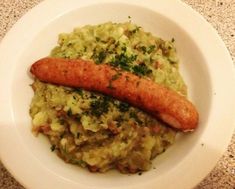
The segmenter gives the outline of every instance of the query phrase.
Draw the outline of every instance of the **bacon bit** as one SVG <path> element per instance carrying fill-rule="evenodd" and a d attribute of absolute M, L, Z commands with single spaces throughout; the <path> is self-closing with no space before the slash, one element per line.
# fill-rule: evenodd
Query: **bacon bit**
<path fill-rule="evenodd" d="M 72 146 L 67 150 L 71 153 L 76 152 L 76 146 L 74 145 Z"/>
<path fill-rule="evenodd" d="M 88 165 L 88 168 L 90 172 L 98 172 L 99 170 L 99 168 L 95 166 L 92 166 Z"/>
<path fill-rule="evenodd" d="M 130 173 L 135 173 L 139 171 L 140 171 L 137 167 L 129 165 L 128 169 Z"/>
<path fill-rule="evenodd" d="M 65 111 L 63 110 L 59 110 L 56 112 L 56 116 L 59 117 L 66 117 L 67 115 Z"/>
<path fill-rule="evenodd" d="M 40 128 L 38 127 L 33 126 L 32 131 L 35 132 L 36 137 L 40 131 Z"/>
<path fill-rule="evenodd" d="M 144 128 L 143 126 L 143 132 L 148 133 L 150 131 L 149 127 L 145 126 Z"/>
<path fill-rule="evenodd" d="M 50 125 L 48 124 L 44 124 L 46 125 L 43 125 L 38 128 L 38 132 L 42 132 L 42 133 L 46 134 L 50 131 L 51 131 Z"/>
<path fill-rule="evenodd" d="M 136 123 L 132 121 L 129 121 L 128 123 L 133 129 L 137 130 L 138 128 Z"/>
<path fill-rule="evenodd" d="M 129 173 L 129 171 L 128 167 L 124 166 L 123 164 L 117 163 L 116 165 L 116 169 L 117 169 L 122 173 Z"/>
<path fill-rule="evenodd" d="M 161 129 L 161 127 L 157 124 L 155 125 L 154 125 L 151 127 L 150 128 L 153 133 L 159 133 Z"/>
<path fill-rule="evenodd" d="M 141 170 L 139 170 L 139 169 L 134 167 L 130 165 L 128 165 L 126 166 L 118 163 L 116 166 L 117 169 L 122 173 L 135 173 Z"/>
<path fill-rule="evenodd" d="M 108 124 L 108 129 L 115 135 L 119 133 L 120 133 L 120 131 L 117 127 L 117 124 L 113 121 L 109 121 Z"/>
<path fill-rule="evenodd" d="M 52 119 L 50 118 L 48 118 L 47 121 L 48 124 L 52 123 Z"/>
<path fill-rule="evenodd" d="M 156 61 L 153 66 L 154 66 L 154 68 L 158 69 L 160 67 L 160 63 L 157 61 Z"/>
<path fill-rule="evenodd" d="M 116 167 L 121 173 L 125 173 L 125 167 L 121 164 L 118 163 L 116 166 Z"/>

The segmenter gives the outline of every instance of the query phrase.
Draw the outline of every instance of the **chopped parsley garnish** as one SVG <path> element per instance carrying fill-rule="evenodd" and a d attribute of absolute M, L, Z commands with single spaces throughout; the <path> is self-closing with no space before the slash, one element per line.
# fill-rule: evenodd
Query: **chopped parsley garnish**
<path fill-rule="evenodd" d="M 120 102 L 118 106 L 118 108 L 121 112 L 125 112 L 129 110 L 130 106 L 129 104 L 122 102 Z"/>
<path fill-rule="evenodd" d="M 122 74 L 121 72 L 118 72 L 114 75 L 113 75 L 109 82 L 109 85 L 106 87 L 110 89 L 116 89 L 112 86 L 112 82 L 118 79 Z"/>
<path fill-rule="evenodd" d="M 83 97 L 83 90 L 79 88 L 76 88 L 75 91 L 77 93 L 82 97 Z"/>
<path fill-rule="evenodd" d="M 116 74 L 112 76 L 111 80 L 113 81 L 118 79 L 122 74 L 121 72 L 117 72 Z"/>
<path fill-rule="evenodd" d="M 137 56 L 138 55 L 131 55 L 129 56 L 124 53 L 120 53 L 122 54 L 117 54 L 113 60 L 112 60 L 110 64 L 115 67 L 119 67 L 124 70 L 129 71 L 130 71 L 131 67 L 131 63 L 136 60 Z"/>
<path fill-rule="evenodd" d="M 72 112 L 71 107 L 67 112 L 68 117 L 69 116 L 72 116 Z"/>
<path fill-rule="evenodd" d="M 110 84 L 106 87 L 109 89 L 114 89 L 116 88 L 112 86 L 112 80 L 110 80 L 109 83 Z"/>
<path fill-rule="evenodd" d="M 120 127 L 122 123 L 124 120 L 123 116 L 119 115 L 116 119 L 117 123 L 117 127 Z"/>
<path fill-rule="evenodd" d="M 100 51 L 99 53 L 94 55 L 94 57 L 96 64 L 100 64 L 105 60 L 106 56 L 106 52 L 104 51 Z"/>
<path fill-rule="evenodd" d="M 50 148 L 52 152 L 56 149 L 56 145 L 53 144 Z"/>
<path fill-rule="evenodd" d="M 120 49 L 125 52 L 126 52 L 127 48 L 128 47 L 124 46 Z"/>
<path fill-rule="evenodd" d="M 140 82 L 141 81 L 137 81 L 136 86 L 137 88 L 139 86 Z"/>
<path fill-rule="evenodd" d="M 143 54 L 149 53 L 147 54 L 149 54 L 153 52 L 156 46 L 155 45 L 151 45 L 147 47 L 146 46 L 142 46 L 136 47 L 143 52 Z"/>
<path fill-rule="evenodd" d="M 140 124 L 144 123 L 138 118 L 138 117 L 136 113 L 137 112 L 132 111 L 131 113 L 130 111 L 130 117 L 134 119 L 135 119 L 136 122 Z"/>
<path fill-rule="evenodd" d="M 132 29 L 126 29 L 124 32 L 124 33 L 129 39 L 131 37 L 139 31 L 141 27 L 136 27 Z"/>
<path fill-rule="evenodd" d="M 65 120 L 62 118 L 60 118 L 59 121 L 60 124 L 63 125 L 65 124 Z"/>
<path fill-rule="evenodd" d="M 90 104 L 91 109 L 92 107 L 91 111 L 91 114 L 97 117 L 99 117 L 103 114 L 108 112 L 109 108 L 109 106 L 110 98 L 106 96 L 102 97 L 99 98 L 101 99 L 93 100 Z"/>
<path fill-rule="evenodd" d="M 64 137 L 65 133 L 64 132 L 60 135 L 60 139 L 62 139 Z"/>
<path fill-rule="evenodd" d="M 117 79 L 119 78 L 122 73 L 118 72 L 114 75 L 113 75 L 109 81 L 109 85 L 106 87 L 110 89 L 116 89 L 112 86 L 112 82 Z"/>
<path fill-rule="evenodd" d="M 100 38 L 99 37 L 95 37 L 96 41 L 99 42 L 100 40 Z"/>
<path fill-rule="evenodd" d="M 97 99 L 97 96 L 95 94 L 91 93 L 90 96 L 90 98 L 95 99 Z"/>
<path fill-rule="evenodd" d="M 117 40 L 114 45 L 115 45 L 115 48 L 117 48 L 120 44 L 119 40 L 118 42 Z"/>
<path fill-rule="evenodd" d="M 134 34 L 139 31 L 141 27 L 137 27 L 129 32 L 132 34 Z"/>
<path fill-rule="evenodd" d="M 136 65 L 131 69 L 133 69 L 133 73 L 135 73 L 137 75 L 142 76 L 147 75 L 153 72 L 152 71 L 152 70 L 147 67 L 146 64 L 142 63 L 138 65 Z"/>
<path fill-rule="evenodd" d="M 72 159 L 70 159 L 69 162 L 76 165 L 85 166 L 86 164 L 86 162 L 82 160 Z"/>
<path fill-rule="evenodd" d="M 148 47 L 147 53 L 149 53 L 149 54 L 153 52 L 156 46 L 154 45 L 152 45 Z"/>
<path fill-rule="evenodd" d="M 146 53 L 147 49 L 145 46 L 141 46 L 140 48 L 144 54 Z"/>
<path fill-rule="evenodd" d="M 81 115 L 77 114 L 76 117 L 76 121 L 80 122 L 81 120 Z"/>

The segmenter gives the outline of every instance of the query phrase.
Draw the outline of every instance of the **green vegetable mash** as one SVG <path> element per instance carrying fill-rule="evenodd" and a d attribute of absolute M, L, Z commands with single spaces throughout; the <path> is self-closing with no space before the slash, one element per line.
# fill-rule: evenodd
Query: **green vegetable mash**
<path fill-rule="evenodd" d="M 133 173 L 150 169 L 151 165 L 151 160 L 159 154 L 165 151 L 168 146 L 174 142 L 176 131 L 173 130 L 144 112 L 125 103 L 104 95 L 75 88 L 71 88 L 49 84 L 36 80 L 32 85 L 35 93 L 30 108 L 30 114 L 32 118 L 33 130 L 36 134 L 41 133 L 47 136 L 51 143 L 51 151 L 56 151 L 59 157 L 70 163 L 86 167 L 93 172 L 104 172 L 110 169 L 115 168 L 124 173 Z M 59 35 L 58 45 L 52 51 L 50 56 L 71 59 L 81 58 L 87 60 L 91 60 L 98 64 L 109 64 L 114 67 L 131 72 L 141 77 L 145 77 L 162 84 L 176 91 L 182 95 L 186 95 L 186 87 L 178 71 L 178 61 L 174 44 L 174 40 L 169 41 L 165 41 L 146 32 L 140 27 L 130 22 L 124 23 L 108 23 L 93 26 L 89 25 L 79 28 L 75 28 L 72 33 L 64 34 Z M 109 86 L 112 87 L 112 80 L 116 80 L 119 76 L 118 74 L 113 76 Z"/>

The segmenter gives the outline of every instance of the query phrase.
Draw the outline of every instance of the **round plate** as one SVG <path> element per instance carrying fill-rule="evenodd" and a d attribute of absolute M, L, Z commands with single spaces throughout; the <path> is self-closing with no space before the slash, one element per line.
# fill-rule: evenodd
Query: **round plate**
<path fill-rule="evenodd" d="M 210 25 L 197 13 L 180 1 L 164 0 L 133 0 L 128 2 L 124 0 L 89 0 L 85 1 L 79 0 L 48 0 L 40 4 L 21 18 L 4 38 L 0 47 L 0 84 L 1 88 L 0 99 L 1 104 L 0 109 L 0 153 L 1 159 L 13 176 L 27 188 L 40 189 L 48 189 L 55 188 L 59 189 L 118 188 L 134 188 L 139 189 L 150 188 L 191 188 L 201 181 L 213 167 L 226 148 L 234 130 L 235 116 L 235 83 L 233 63 L 222 41 Z M 38 59 L 48 55 L 50 51 L 56 44 L 58 34 L 62 32 L 71 32 L 74 27 L 89 24 L 103 23 L 108 21 L 119 22 L 129 21 L 128 16 L 131 16 L 131 21 L 143 27 L 145 31 L 148 31 L 164 39 L 169 39 L 173 37 L 176 41 L 176 45 L 180 60 L 180 70 L 188 86 L 190 100 L 196 105 L 200 115 L 199 127 L 195 132 L 178 136 L 176 143 L 153 161 L 153 169 L 142 174 L 126 175 L 113 171 L 103 174 L 95 174 L 81 168 L 65 163 L 50 151 L 50 146 L 48 141 L 44 136 L 34 137 L 31 132 L 31 121 L 28 110 L 33 93 L 30 86 L 33 80 L 28 71 L 32 63 Z"/>

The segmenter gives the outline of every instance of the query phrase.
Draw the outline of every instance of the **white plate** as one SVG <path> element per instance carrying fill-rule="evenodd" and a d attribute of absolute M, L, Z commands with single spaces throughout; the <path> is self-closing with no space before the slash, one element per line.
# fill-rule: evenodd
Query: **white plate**
<path fill-rule="evenodd" d="M 213 29 L 202 17 L 180 1 L 174 0 L 133 0 L 128 2 L 124 0 L 59 0 L 49 0 L 42 3 L 30 11 L 19 21 L 15 25 L 3 40 L 0 49 L 0 84 L 1 88 L 0 99 L 1 104 L 0 109 L 0 153 L 1 159 L 7 168 L 14 176 L 20 182 L 27 188 L 38 189 L 48 189 L 55 188 L 59 189 L 114 188 L 149 188 L 191 188 L 201 181 L 213 167 L 226 148 L 233 132 L 235 119 L 235 89 L 234 68 L 229 54 L 220 38 Z M 129 176 L 113 171 L 103 174 L 94 174 L 75 166 L 66 164 L 50 151 L 48 141 L 43 137 L 36 138 L 32 135 L 30 118 L 28 113 L 30 101 L 33 93 L 29 85 L 32 81 L 28 73 L 29 66 L 36 60 L 49 54 L 51 48 L 55 46 L 58 34 L 62 32 L 70 32 L 74 27 L 111 21 L 120 22 L 128 20 L 128 16 L 132 17 L 133 22 L 140 25 L 146 30 L 165 39 L 175 38 L 177 48 L 181 61 L 181 71 L 189 88 L 190 99 L 195 103 L 200 115 L 200 121 L 199 128 L 193 133 L 179 137 L 176 143 L 168 150 L 153 161 L 155 168 L 139 176 L 138 174 Z"/>

